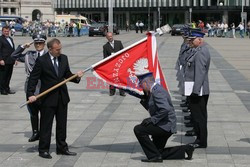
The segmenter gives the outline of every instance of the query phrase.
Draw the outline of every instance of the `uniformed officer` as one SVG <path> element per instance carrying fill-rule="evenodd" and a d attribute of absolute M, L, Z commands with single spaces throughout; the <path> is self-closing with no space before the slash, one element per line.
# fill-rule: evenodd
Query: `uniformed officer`
<path fill-rule="evenodd" d="M 189 83 L 185 89 L 191 86 L 192 90 L 189 98 L 190 100 L 190 108 L 192 115 L 194 123 L 194 129 L 197 137 L 194 143 L 190 144 L 195 148 L 206 148 L 207 146 L 207 104 L 210 91 L 209 92 L 209 87 L 208 74 L 210 63 L 210 54 L 206 44 L 203 38 L 205 34 L 199 31 L 191 31 L 189 38 L 190 38 L 191 42 L 191 47 L 196 48 L 196 52 L 192 56 L 188 57 L 184 75 L 185 81 Z"/>
<path fill-rule="evenodd" d="M 46 36 L 41 34 L 35 34 L 37 35 L 33 35 L 32 40 L 33 38 L 33 42 L 24 44 L 23 45 L 19 45 L 17 49 L 12 53 L 11 57 L 16 60 L 25 63 L 25 70 L 27 78 L 26 77 L 25 88 L 24 87 L 26 93 L 27 89 L 27 84 L 31 71 L 32 71 L 35 64 L 37 58 L 47 52 L 47 51 L 44 50 L 46 38 Z M 39 102 L 34 102 L 36 103 L 29 103 L 27 106 L 28 110 L 30 114 L 31 124 L 33 134 L 32 135 L 29 139 L 28 141 L 31 142 L 35 141 L 39 139 Z M 33 50 L 30 50 L 25 53 L 23 53 L 24 50 L 30 47 L 33 43 L 36 50 L 32 51 Z M 35 95 L 39 94 L 40 84 L 40 82 L 38 82 Z"/>
<path fill-rule="evenodd" d="M 134 128 L 134 132 L 141 146 L 147 157 L 146 159 L 142 159 L 142 162 L 161 162 L 165 159 L 184 159 L 187 153 L 187 159 L 192 159 L 193 150 L 194 150 L 192 146 L 187 145 L 179 146 L 168 148 L 164 148 L 169 137 L 174 133 L 176 133 L 176 116 L 175 111 L 169 94 L 160 84 L 156 83 L 152 73 L 150 72 L 147 73 L 136 75 L 139 80 L 139 86 L 144 90 L 144 96 L 141 96 L 141 103 L 145 109 L 149 112 L 150 116 L 142 121 L 142 123 L 135 126 Z M 152 136 L 152 139 L 149 137 Z"/>

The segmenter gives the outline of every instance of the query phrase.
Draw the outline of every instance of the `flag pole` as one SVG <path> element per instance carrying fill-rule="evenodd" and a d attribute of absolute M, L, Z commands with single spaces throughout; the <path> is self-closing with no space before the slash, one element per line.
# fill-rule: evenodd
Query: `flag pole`
<path fill-rule="evenodd" d="M 63 85 L 68 82 L 77 77 L 77 74 L 74 74 L 74 75 L 63 81 L 57 84 L 52 87 L 41 93 L 36 96 L 36 99 L 38 99 L 52 91 L 57 88 Z M 19 106 L 21 108 L 25 106 L 31 102 L 27 101 L 23 103 Z M 91 67 L 90 67 L 86 69 L 82 72 L 85 73 L 93 68 Z"/>

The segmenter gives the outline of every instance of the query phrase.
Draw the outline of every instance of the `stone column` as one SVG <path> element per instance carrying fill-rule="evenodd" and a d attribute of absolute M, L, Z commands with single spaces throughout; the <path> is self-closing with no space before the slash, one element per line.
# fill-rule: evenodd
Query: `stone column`
<path fill-rule="evenodd" d="M 105 16 L 104 12 L 101 12 L 101 21 L 105 21 Z"/>
<path fill-rule="evenodd" d="M 223 13 L 223 17 L 222 18 L 223 22 L 226 22 L 228 25 L 228 11 L 225 10 Z"/>
<path fill-rule="evenodd" d="M 11 8 L 8 8 L 8 15 L 11 15 Z"/>
<path fill-rule="evenodd" d="M 154 11 L 153 14 L 153 30 L 155 30 L 157 26 L 157 19 L 158 21 L 157 16 L 157 11 Z"/>
<path fill-rule="evenodd" d="M 185 24 L 189 23 L 190 17 L 189 19 L 190 15 L 189 17 L 189 11 L 185 11 L 184 16 L 185 14 Z"/>
<path fill-rule="evenodd" d="M 0 7 L 0 14 L 2 17 L 3 13 L 3 9 L 4 8 Z"/>
<path fill-rule="evenodd" d="M 131 24 L 130 21 L 130 14 L 127 10 L 126 13 L 126 22 L 130 23 L 128 24 L 130 25 Z"/>

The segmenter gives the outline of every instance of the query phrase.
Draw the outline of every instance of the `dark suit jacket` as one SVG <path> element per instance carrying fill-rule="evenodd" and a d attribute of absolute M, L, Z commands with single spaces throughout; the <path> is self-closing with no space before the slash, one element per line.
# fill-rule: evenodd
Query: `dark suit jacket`
<path fill-rule="evenodd" d="M 13 45 L 13 49 L 7 39 L 6 40 L 5 36 L 1 35 L 3 36 L 0 36 L 0 60 L 4 60 L 5 64 L 13 64 L 15 63 L 15 59 L 14 61 L 11 57 L 12 52 L 14 52 L 15 48 L 14 42 L 12 38 L 10 37 L 9 37 L 11 40 Z"/>
<path fill-rule="evenodd" d="M 103 54 L 104 58 L 105 58 L 111 55 L 111 53 L 114 53 L 119 51 L 123 49 L 123 45 L 122 45 L 121 41 L 117 40 L 114 40 L 114 48 L 111 46 L 109 42 L 108 42 L 104 45 L 103 46 Z"/>
<path fill-rule="evenodd" d="M 69 65 L 67 56 L 62 54 L 58 57 L 59 67 L 58 72 L 59 70 L 59 76 L 57 76 L 52 63 L 49 53 L 46 53 L 46 54 L 38 58 L 36 63 L 30 75 L 28 83 L 27 92 L 27 97 L 33 96 L 36 89 L 36 86 L 39 79 L 41 80 L 41 84 L 40 93 L 41 93 L 53 86 L 72 76 L 73 74 L 71 73 Z M 62 101 L 59 102 L 65 105 L 70 101 L 66 84 L 65 84 L 60 87 L 54 90 L 43 97 L 41 99 L 42 102 L 42 106 L 50 107 L 57 106 L 59 97 L 60 96 L 62 97 Z M 79 83 L 81 78 L 77 78 L 72 80 L 72 82 Z"/>
<path fill-rule="evenodd" d="M 157 84 L 153 87 L 153 88 L 147 100 L 143 99 L 142 99 L 141 103 L 144 107 L 144 108 L 148 110 L 151 117 L 151 120 L 153 124 L 158 126 L 166 131 L 174 133 L 177 131 L 176 126 L 176 116 L 174 108 L 172 103 L 171 98 L 169 94 L 161 85 Z"/>

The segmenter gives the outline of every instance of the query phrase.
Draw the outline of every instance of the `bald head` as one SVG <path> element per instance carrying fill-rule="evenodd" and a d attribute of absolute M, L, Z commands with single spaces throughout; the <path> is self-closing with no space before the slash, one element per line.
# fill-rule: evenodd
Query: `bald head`
<path fill-rule="evenodd" d="M 113 33 L 111 32 L 107 32 L 106 37 L 109 42 L 112 42 L 113 40 Z"/>

